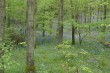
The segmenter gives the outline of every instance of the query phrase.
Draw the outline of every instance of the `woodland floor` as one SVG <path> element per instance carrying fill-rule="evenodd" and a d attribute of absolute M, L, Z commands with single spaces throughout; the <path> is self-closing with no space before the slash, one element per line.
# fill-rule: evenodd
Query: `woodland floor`
<path fill-rule="evenodd" d="M 47 33 L 45 38 L 41 38 L 37 37 L 37 41 L 36 39 L 37 45 L 35 51 L 35 57 L 36 73 L 110 73 L 110 48 L 108 48 L 99 43 L 97 40 L 90 37 L 89 36 L 91 35 L 93 37 L 100 38 L 100 36 L 99 31 L 92 31 L 91 34 L 86 36 L 83 41 L 81 46 L 79 43 L 78 38 L 78 34 L 77 32 L 75 36 L 76 38 L 76 45 L 71 48 L 63 49 L 57 49 L 57 41 L 55 36 L 53 35 L 57 34 L 55 32 L 52 36 L 48 36 L 48 34 Z M 11 60 L 15 60 L 18 64 L 18 65 L 15 64 L 10 67 L 10 69 L 5 69 L 5 73 L 25 73 L 26 59 L 26 48 L 24 47 L 19 47 L 15 50 L 13 50 L 13 59 Z M 64 33 L 63 38 L 64 36 L 64 41 L 69 41 L 67 47 L 70 46 L 71 46 L 71 29 L 68 29 L 71 27 L 67 27 L 65 28 L 64 29 Z M 37 36 L 41 36 L 41 34 L 38 30 L 37 32 Z M 109 39 L 110 35 L 108 33 L 107 37 L 107 41 L 109 41 Z M 86 33 L 87 32 L 83 32 L 82 35 L 85 35 Z M 64 48 L 65 48 L 65 46 L 61 46 Z M 97 37 L 96 36 L 97 34 Z"/>

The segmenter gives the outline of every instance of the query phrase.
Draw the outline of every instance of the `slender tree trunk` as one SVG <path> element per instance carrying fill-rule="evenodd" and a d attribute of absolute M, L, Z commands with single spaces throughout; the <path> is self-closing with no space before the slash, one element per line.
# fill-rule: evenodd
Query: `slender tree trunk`
<path fill-rule="evenodd" d="M 79 37 L 79 42 L 81 46 L 82 43 L 82 39 L 81 41 L 82 36 L 81 38 L 81 31 L 79 27 L 78 33 Z"/>
<path fill-rule="evenodd" d="M 90 12 L 89 22 L 91 23 L 91 19 L 92 13 Z"/>
<path fill-rule="evenodd" d="M 104 19 L 103 17 L 104 21 L 106 19 L 107 11 L 107 5 L 104 5 Z M 106 28 L 105 24 L 103 27 L 103 32 L 105 32 Z M 106 0 L 105 1 L 106 3 Z"/>
<path fill-rule="evenodd" d="M 80 22 L 83 23 L 83 17 L 81 13 L 80 20 L 81 18 Z"/>
<path fill-rule="evenodd" d="M 51 31 L 50 32 L 50 37 L 52 35 L 52 31 L 51 33 L 53 26 L 52 18 L 50 18 L 49 21 L 49 27 Z M 52 17 L 52 12 L 50 12 L 50 17 Z"/>
<path fill-rule="evenodd" d="M 3 41 L 4 35 L 4 25 L 5 13 L 5 0 L 0 0 L 0 42 Z"/>
<path fill-rule="evenodd" d="M 104 13 L 103 12 L 104 8 L 103 7 L 105 6 L 100 6 L 100 11 L 101 9 L 100 13 L 100 17 L 101 15 L 100 20 L 103 21 L 103 17 Z M 104 2 L 101 0 L 101 4 Z"/>
<path fill-rule="evenodd" d="M 92 23 L 91 22 L 91 14 L 92 16 L 91 10 L 91 6 L 90 8 L 89 12 L 90 10 L 89 19 L 89 23 Z M 91 30 L 91 25 L 89 24 L 89 33 Z"/>
<path fill-rule="evenodd" d="M 103 21 L 103 11 L 101 11 L 100 16 L 101 14 L 100 20 Z M 101 9 L 102 9 L 102 8 L 101 7 Z"/>
<path fill-rule="evenodd" d="M 26 69 L 26 73 L 35 73 L 35 69 L 34 60 L 34 55 L 35 41 L 35 30 L 34 19 L 34 15 L 35 11 L 34 13 L 35 9 L 35 2 L 36 4 L 35 0 L 27 0 L 27 11 L 25 12 L 27 12 L 26 16 L 27 24 L 27 41 L 26 39 L 27 43 L 27 62 Z"/>
<path fill-rule="evenodd" d="M 98 6 L 97 15 L 97 23 L 99 20 L 100 10 L 99 12 L 100 8 Z"/>
<path fill-rule="evenodd" d="M 86 24 L 87 20 L 87 16 L 85 12 L 84 17 L 85 17 L 84 21 Z"/>
<path fill-rule="evenodd" d="M 72 27 L 72 45 L 75 45 L 75 28 L 73 24 Z"/>
<path fill-rule="evenodd" d="M 52 24 L 53 26 L 52 18 L 49 19 L 49 25 L 50 23 L 49 27 L 52 31 Z M 52 12 L 50 12 L 50 17 L 52 17 Z"/>
<path fill-rule="evenodd" d="M 10 20 L 10 15 L 7 16 L 7 20 L 8 24 L 7 22 L 7 27 L 10 27 L 10 23 L 11 25 Z"/>
<path fill-rule="evenodd" d="M 75 45 L 75 27 L 73 23 L 73 21 L 72 22 L 72 45 Z M 73 2 L 74 1 L 70 0 L 71 6 L 71 12 L 72 20 L 74 19 L 73 8 Z"/>
<path fill-rule="evenodd" d="M 43 22 L 42 28 L 43 26 L 42 33 L 42 37 L 45 37 L 45 31 L 44 27 L 45 29 L 45 24 Z"/>
<path fill-rule="evenodd" d="M 9 13 L 6 17 L 7 19 L 7 27 L 10 27 L 11 23 L 10 24 L 11 18 Z M 7 7 L 10 7 L 10 3 L 7 3 Z"/>
<path fill-rule="evenodd" d="M 52 35 L 52 31 L 53 25 L 52 19 L 50 19 L 50 26 L 49 24 L 50 32 L 50 37 Z"/>
<path fill-rule="evenodd" d="M 3 43 L 4 35 L 4 25 L 5 13 L 5 0 L 0 0 L 0 44 Z M 3 66 L 1 70 L 0 68 L 0 73 L 4 73 L 4 68 Z M 0 49 L 0 59 L 3 55 L 3 53 Z M 4 63 L 5 62 L 1 63 L 4 64 Z"/>
<path fill-rule="evenodd" d="M 107 5 L 104 5 L 104 18 L 102 19 L 106 19 L 107 11 Z M 106 3 L 106 0 L 105 1 Z"/>
<path fill-rule="evenodd" d="M 100 12 L 100 7 L 98 7 L 97 14 L 97 22 L 101 20 L 99 20 Z M 98 25 L 97 28 L 98 30 Z"/>
<path fill-rule="evenodd" d="M 64 0 L 59 0 L 59 19 L 58 32 L 58 44 L 61 44 L 63 40 L 63 13 L 64 9 L 63 11 L 64 5 Z"/>

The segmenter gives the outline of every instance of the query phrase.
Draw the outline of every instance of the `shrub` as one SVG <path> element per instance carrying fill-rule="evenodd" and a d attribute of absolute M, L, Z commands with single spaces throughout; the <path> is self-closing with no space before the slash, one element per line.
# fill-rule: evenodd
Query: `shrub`
<path fill-rule="evenodd" d="M 62 44 L 57 45 L 57 47 L 55 48 L 60 49 L 68 49 L 73 48 L 70 44 L 69 46 L 69 41 L 66 41 Z"/>
<path fill-rule="evenodd" d="M 13 46 L 8 45 L 10 44 L 6 45 L 5 43 L 1 43 L 0 46 L 0 50 L 1 48 L 0 53 L 1 56 L 0 61 L 0 69 L 5 68 L 6 68 L 6 69 L 11 67 L 13 64 L 18 64 L 13 60 L 12 59 L 12 53 L 11 52 L 13 48 Z"/>
<path fill-rule="evenodd" d="M 14 27 L 9 27 L 11 28 L 7 28 L 6 31 L 6 38 L 8 38 L 12 41 L 13 41 L 14 44 L 18 45 L 20 43 L 25 41 L 25 34 L 20 31 L 19 29 L 15 29 Z"/>
<path fill-rule="evenodd" d="M 91 69 L 88 65 L 87 61 L 91 58 L 89 53 L 83 49 L 78 49 L 77 47 L 77 49 L 74 47 L 68 44 L 70 43 L 67 41 L 62 44 L 56 46 L 58 47 L 55 48 L 59 49 L 59 52 L 62 56 L 62 58 L 60 59 L 64 60 L 65 63 L 62 63 L 62 64 L 65 68 L 67 72 L 68 73 L 73 73 L 71 72 L 77 73 L 75 72 L 89 73 L 93 73 Z"/>

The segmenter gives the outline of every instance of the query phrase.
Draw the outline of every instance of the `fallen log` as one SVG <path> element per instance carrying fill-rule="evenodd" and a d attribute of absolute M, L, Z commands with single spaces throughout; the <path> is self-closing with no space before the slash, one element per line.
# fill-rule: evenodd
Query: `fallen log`
<path fill-rule="evenodd" d="M 110 42 L 106 41 L 98 41 L 106 47 L 110 48 Z"/>
<path fill-rule="evenodd" d="M 103 45 L 108 48 L 110 48 L 110 42 L 107 41 L 102 39 L 99 39 L 92 37 L 91 38 L 96 40 Z"/>

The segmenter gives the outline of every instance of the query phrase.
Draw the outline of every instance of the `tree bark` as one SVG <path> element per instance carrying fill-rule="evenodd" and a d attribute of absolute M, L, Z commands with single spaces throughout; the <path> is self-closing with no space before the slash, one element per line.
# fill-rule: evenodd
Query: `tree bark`
<path fill-rule="evenodd" d="M 34 21 L 35 7 L 35 2 L 36 4 L 35 0 L 27 0 L 27 7 L 26 14 L 26 18 L 27 22 L 26 20 L 27 24 L 27 41 L 26 39 L 27 45 L 27 62 L 26 69 L 26 73 L 35 73 L 35 68 L 34 59 L 34 55 L 35 41 L 35 28 Z"/>
<path fill-rule="evenodd" d="M 8 24 L 7 22 L 7 27 L 9 28 L 11 24 L 10 21 L 10 15 L 7 16 L 7 20 Z"/>
<path fill-rule="evenodd" d="M 72 22 L 72 45 L 75 45 L 75 27 L 73 23 L 73 21 Z M 73 8 L 73 2 L 74 1 L 70 0 L 71 6 L 71 12 L 72 20 L 74 19 Z"/>
<path fill-rule="evenodd" d="M 87 23 L 87 16 L 85 12 L 84 17 L 85 15 L 84 22 Z"/>
<path fill-rule="evenodd" d="M 4 36 L 4 25 L 5 13 L 5 0 L 0 0 L 0 44 L 4 43 L 3 42 Z M 0 68 L 0 73 L 4 73 L 4 66 L 1 70 Z M 3 52 L 0 52 L 0 59 L 3 55 Z M 4 63 L 3 62 L 3 64 L 4 64 Z"/>
<path fill-rule="evenodd" d="M 73 24 L 72 27 L 72 45 L 75 45 L 75 28 Z"/>
<path fill-rule="evenodd" d="M 101 7 L 98 7 L 97 14 L 97 23 L 99 20 L 100 10 L 99 12 L 100 8 Z"/>
<path fill-rule="evenodd" d="M 0 0 L 0 42 L 3 41 L 4 35 L 4 25 L 5 13 L 5 0 Z"/>
<path fill-rule="evenodd" d="M 45 24 L 43 22 L 42 28 L 43 26 L 42 33 L 42 37 L 45 37 Z"/>
<path fill-rule="evenodd" d="M 91 10 L 91 6 L 90 8 L 89 12 L 90 10 L 89 19 L 89 23 L 92 23 L 91 22 L 91 17 L 92 15 Z M 89 24 L 89 34 L 91 30 L 91 25 Z"/>
<path fill-rule="evenodd" d="M 11 22 L 11 17 L 9 13 L 6 17 L 7 21 L 7 28 L 9 28 L 11 24 L 10 20 Z M 7 3 L 7 7 L 9 8 L 10 7 L 10 3 L 8 1 Z"/>
<path fill-rule="evenodd" d="M 103 17 L 104 21 L 106 19 L 107 11 L 107 5 L 104 5 L 104 19 Z M 103 32 L 105 32 L 106 28 L 105 24 L 103 27 Z M 107 0 L 103 1 L 106 2 L 106 1 Z"/>
<path fill-rule="evenodd" d="M 59 15 L 58 13 L 59 17 L 59 21 L 58 25 L 59 23 L 58 28 L 58 44 L 61 44 L 63 40 L 63 16 L 64 12 L 63 14 L 64 8 L 64 0 L 59 0 Z"/>

